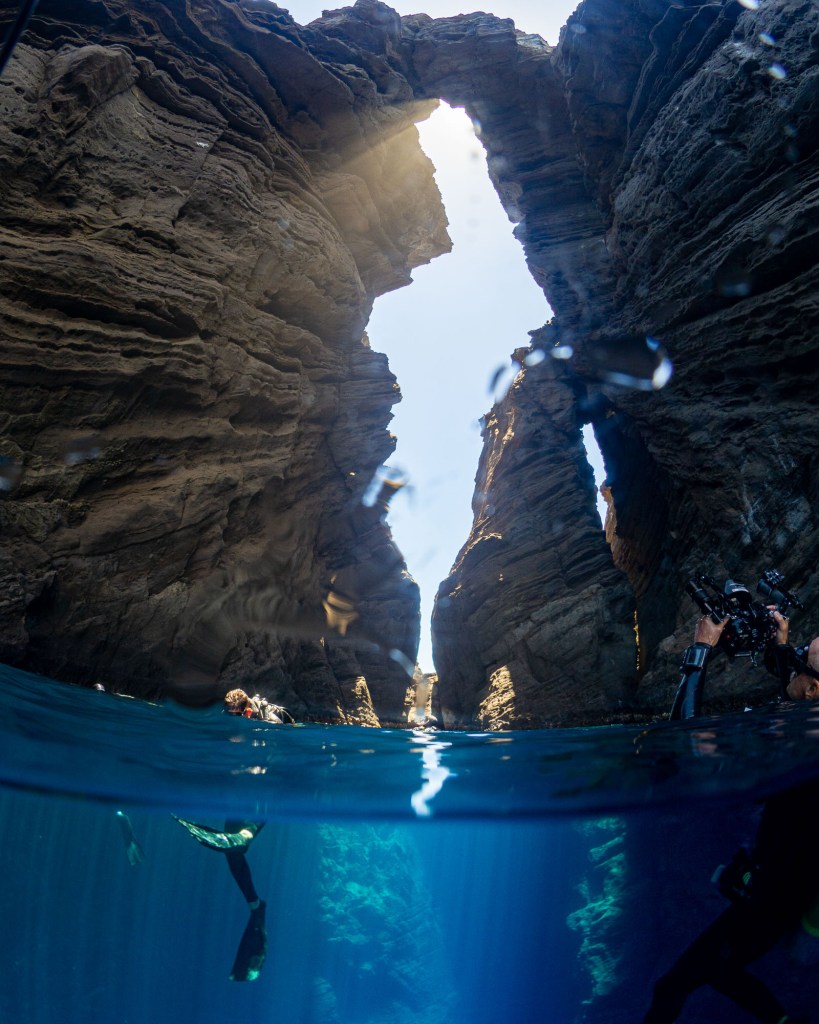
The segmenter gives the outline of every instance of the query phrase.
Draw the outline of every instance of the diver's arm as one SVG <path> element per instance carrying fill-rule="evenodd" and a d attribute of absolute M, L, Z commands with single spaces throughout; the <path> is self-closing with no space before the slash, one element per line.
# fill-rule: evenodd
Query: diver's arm
<path fill-rule="evenodd" d="M 725 617 L 720 623 L 715 623 L 710 615 L 704 615 L 698 620 L 695 630 L 694 643 L 683 651 L 680 680 L 670 716 L 671 720 L 689 719 L 700 716 L 703 689 L 705 681 L 707 664 L 712 650 L 716 646 L 729 619 Z"/>
<path fill-rule="evenodd" d="M 706 676 L 707 662 L 713 647 L 706 643 L 698 642 L 684 649 L 680 679 L 670 716 L 671 721 L 690 719 L 700 715 L 703 690 Z"/>
<path fill-rule="evenodd" d="M 771 647 L 771 657 L 765 659 L 766 668 L 777 677 L 780 690 L 780 698 L 784 700 L 790 700 L 787 688 L 790 681 L 793 662 L 794 651 L 789 641 L 789 622 L 786 616 L 782 615 L 774 606 L 768 606 L 776 626 L 775 646 Z"/>

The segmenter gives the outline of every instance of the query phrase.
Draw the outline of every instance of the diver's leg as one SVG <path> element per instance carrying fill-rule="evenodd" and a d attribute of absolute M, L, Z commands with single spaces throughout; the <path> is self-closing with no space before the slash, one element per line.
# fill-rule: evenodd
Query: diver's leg
<path fill-rule="evenodd" d="M 230 980 L 239 981 L 256 980 L 264 963 L 267 951 L 267 938 L 265 921 L 266 903 L 259 898 L 246 857 L 246 847 L 229 849 L 226 853 L 228 865 L 232 875 L 249 906 L 250 916 L 241 940 L 230 976 Z M 249 834 L 248 843 L 258 834 L 264 823 L 241 821 L 227 821 L 225 827 L 228 834 Z"/>
<path fill-rule="evenodd" d="M 792 916 L 785 892 L 763 890 L 763 894 L 738 906 L 733 920 L 734 926 L 721 945 L 719 958 L 715 962 L 713 975 L 709 980 L 711 986 L 736 1003 L 763 1024 L 776 1024 L 787 1019 L 785 1009 L 761 980 L 746 969 L 747 965 L 767 953 L 788 930 Z"/>
<path fill-rule="evenodd" d="M 260 903 L 259 897 L 254 884 L 244 849 L 227 850 L 226 857 L 230 871 L 240 890 L 251 910 L 255 909 Z"/>
<path fill-rule="evenodd" d="M 787 1020 L 785 1009 L 761 980 L 738 965 L 724 965 L 723 969 L 709 981 L 712 987 L 730 999 L 763 1024 L 779 1024 L 783 1019 Z"/>
<path fill-rule="evenodd" d="M 678 959 L 667 973 L 658 980 L 654 988 L 652 1002 L 642 1024 L 673 1024 L 681 1012 L 686 1000 L 695 990 L 712 981 L 714 962 L 720 959 L 720 951 L 727 938 L 731 936 L 735 928 L 736 907 L 731 906 L 700 934 Z"/>
<path fill-rule="evenodd" d="M 233 849 L 246 849 L 261 829 L 264 824 L 242 821 L 227 821 L 224 831 L 185 820 L 173 815 L 174 819 L 204 846 L 222 852 L 227 852 Z"/>

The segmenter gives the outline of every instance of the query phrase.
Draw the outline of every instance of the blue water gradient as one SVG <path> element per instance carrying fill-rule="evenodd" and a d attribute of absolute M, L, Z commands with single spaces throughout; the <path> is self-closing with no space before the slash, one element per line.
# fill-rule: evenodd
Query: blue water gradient
<path fill-rule="evenodd" d="M 309 726 L 275 726 L 66 686 L 0 666 L 0 949 L 0 1023 L 51 1024 L 315 1024 L 623 1024 L 642 1020 L 655 979 L 725 903 L 710 881 L 713 870 L 753 837 L 761 797 L 819 773 L 819 714 L 809 707 L 782 707 L 683 726 L 622 727 L 525 733 L 465 734 Z M 202 847 L 172 818 L 173 813 L 221 828 L 227 816 L 267 822 L 246 853 L 256 886 L 267 905 L 268 955 L 258 981 L 235 983 L 228 976 L 249 913 L 221 854 Z M 763 959 L 758 971 L 778 994 L 805 1008 L 819 1000 L 818 940 L 808 968 L 783 948 Z M 719 995 L 704 989 L 686 1006 L 685 1024 L 742 1024 L 749 1019 Z M 145 858 L 132 866 L 127 857 L 117 811 L 127 814 Z"/>
<path fill-rule="evenodd" d="M 0 784 L 171 810 L 184 816 L 201 812 L 269 820 L 530 818 L 610 812 L 741 794 L 766 795 L 819 770 L 819 705 L 787 705 L 687 723 L 494 733 L 375 729 L 349 726 L 279 726 L 226 716 L 220 709 L 194 710 L 168 702 L 161 705 L 61 684 L 0 665 L 0 707 L 3 751 Z"/>

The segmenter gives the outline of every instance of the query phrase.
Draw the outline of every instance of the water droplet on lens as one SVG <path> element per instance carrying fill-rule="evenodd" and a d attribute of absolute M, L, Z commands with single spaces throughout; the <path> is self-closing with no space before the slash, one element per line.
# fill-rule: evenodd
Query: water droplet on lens
<path fill-rule="evenodd" d="M 750 294 L 752 289 L 751 277 L 747 271 L 740 266 L 728 264 L 718 271 L 715 278 L 716 293 L 728 297 L 744 297 Z"/>
<path fill-rule="evenodd" d="M 654 390 L 659 390 L 667 384 L 673 373 L 673 367 L 671 362 L 667 357 L 663 357 L 659 365 L 652 376 L 651 385 Z"/>
<path fill-rule="evenodd" d="M 15 459 L 4 456 L 0 456 L 0 491 L 11 491 L 16 485 L 22 475 L 22 463 Z"/>
<path fill-rule="evenodd" d="M 389 650 L 389 657 L 403 668 L 406 673 L 411 677 L 414 676 L 415 666 L 409 657 L 406 656 L 403 652 L 396 648 Z"/>
<path fill-rule="evenodd" d="M 798 135 L 798 130 L 796 126 L 791 123 L 788 123 L 783 126 L 783 134 L 790 138 L 794 138 Z"/>
<path fill-rule="evenodd" d="M 786 159 L 793 163 L 799 162 L 800 152 L 797 146 L 792 143 L 786 147 L 785 152 Z"/>
<path fill-rule="evenodd" d="M 784 80 L 787 76 L 787 71 L 781 64 L 775 63 L 768 68 L 769 75 L 776 80 Z"/>
<path fill-rule="evenodd" d="M 381 466 L 375 472 L 362 497 L 362 505 L 369 508 L 373 507 L 380 501 L 388 503 L 391 497 L 398 491 L 407 485 L 409 481 L 409 475 L 396 466 Z"/>
<path fill-rule="evenodd" d="M 777 43 L 774 37 L 768 33 L 763 32 L 759 34 L 759 38 L 762 43 L 769 46 L 773 46 Z"/>
<path fill-rule="evenodd" d="M 564 360 L 571 359 L 574 354 L 573 346 L 569 345 L 558 345 L 551 349 L 549 353 L 553 359 Z"/>
<path fill-rule="evenodd" d="M 538 365 L 545 360 L 546 356 L 545 352 L 541 349 L 536 349 L 527 355 L 524 360 L 524 366 L 531 367 Z"/>
<path fill-rule="evenodd" d="M 498 368 L 492 376 L 488 390 L 493 396 L 494 403 L 500 402 L 504 399 L 516 377 L 519 371 L 517 363 L 507 366 L 503 366 Z"/>
<path fill-rule="evenodd" d="M 646 344 L 650 351 L 655 352 L 659 350 L 660 346 L 660 342 L 655 339 L 651 337 L 647 336 L 646 339 Z"/>
<path fill-rule="evenodd" d="M 769 231 L 767 237 L 768 242 L 773 245 L 777 245 L 783 241 L 786 235 L 785 228 L 781 225 L 774 225 Z"/>
<path fill-rule="evenodd" d="M 586 34 L 587 30 L 585 26 L 576 22 L 574 22 L 569 24 L 570 31 L 577 35 L 581 35 Z"/>
<path fill-rule="evenodd" d="M 64 461 L 67 466 L 73 466 L 81 464 L 87 461 L 92 461 L 98 459 L 101 453 L 101 449 L 95 438 L 84 437 L 74 440 L 69 444 L 64 456 Z"/>
<path fill-rule="evenodd" d="M 753 11 L 758 9 L 760 5 L 760 0 L 737 0 L 741 5 L 747 9 Z"/>

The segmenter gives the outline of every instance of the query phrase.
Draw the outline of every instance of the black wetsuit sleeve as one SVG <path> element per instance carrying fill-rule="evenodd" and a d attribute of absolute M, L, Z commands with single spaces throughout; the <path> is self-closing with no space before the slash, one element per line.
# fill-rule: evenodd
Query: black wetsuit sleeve
<path fill-rule="evenodd" d="M 789 644 L 777 644 L 771 651 L 771 656 L 765 658 L 765 666 L 778 679 L 780 698 L 784 700 L 790 699 L 787 690 L 790 679 L 793 662 L 794 648 Z"/>
<path fill-rule="evenodd" d="M 712 650 L 709 644 L 696 643 L 685 649 L 680 670 L 680 679 L 670 716 L 670 720 L 683 720 L 698 717 L 700 713 L 708 660 Z"/>

